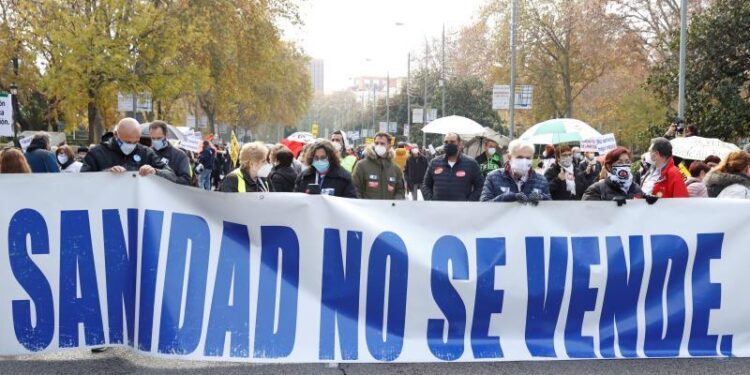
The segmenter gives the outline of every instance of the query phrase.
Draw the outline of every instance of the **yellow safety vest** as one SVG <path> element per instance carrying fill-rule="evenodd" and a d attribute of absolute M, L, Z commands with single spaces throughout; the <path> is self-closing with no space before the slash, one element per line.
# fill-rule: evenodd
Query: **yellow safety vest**
<path fill-rule="evenodd" d="M 234 175 L 237 176 L 238 181 L 237 186 L 237 192 L 244 193 L 246 192 L 246 184 L 244 178 L 243 172 L 242 172 L 241 168 L 237 168 L 230 173 L 230 175 Z"/>

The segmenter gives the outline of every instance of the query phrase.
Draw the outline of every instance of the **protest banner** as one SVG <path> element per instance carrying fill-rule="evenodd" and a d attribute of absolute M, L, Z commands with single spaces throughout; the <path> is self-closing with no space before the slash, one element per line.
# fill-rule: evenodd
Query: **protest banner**
<path fill-rule="evenodd" d="M 709 357 L 750 356 L 750 306 L 744 299 L 750 277 L 748 273 L 750 233 L 746 230 L 750 201 L 706 199 L 661 199 L 652 206 L 635 200 L 620 208 L 612 202 L 543 202 L 536 207 L 510 203 L 476 203 L 355 200 L 299 194 L 272 193 L 224 194 L 175 185 L 160 178 L 101 173 L 85 175 L 4 175 L 0 196 L 15 196 L 0 209 L 0 338 L 0 355 L 19 355 L 95 346 L 127 346 L 142 354 L 181 359 L 259 362 L 402 362 L 540 360 L 596 358 Z"/>

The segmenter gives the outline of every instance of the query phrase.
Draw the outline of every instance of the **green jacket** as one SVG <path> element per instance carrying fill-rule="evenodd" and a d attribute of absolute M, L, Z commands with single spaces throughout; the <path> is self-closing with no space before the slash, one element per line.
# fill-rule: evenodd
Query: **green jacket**
<path fill-rule="evenodd" d="M 365 158 L 357 163 L 354 169 L 353 176 L 353 180 L 358 197 L 362 199 L 376 199 L 399 200 L 405 199 L 405 189 L 403 176 L 403 172 L 393 161 L 394 153 L 392 149 L 384 158 L 379 158 L 375 152 L 373 146 L 369 145 L 365 150 Z"/>

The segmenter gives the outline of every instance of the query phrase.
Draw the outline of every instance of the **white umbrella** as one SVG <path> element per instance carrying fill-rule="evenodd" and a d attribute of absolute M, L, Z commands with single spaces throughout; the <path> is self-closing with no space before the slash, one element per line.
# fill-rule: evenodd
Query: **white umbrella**
<path fill-rule="evenodd" d="M 441 134 L 454 133 L 462 135 L 475 135 L 484 132 L 484 127 L 478 123 L 470 119 L 460 116 L 448 116 L 437 119 L 431 122 L 421 130 L 425 133 L 432 133 Z"/>
<path fill-rule="evenodd" d="M 533 126 L 521 135 L 520 139 L 526 141 L 536 144 L 555 144 L 577 142 L 593 138 L 600 137 L 600 133 L 587 124 L 577 119 L 570 119 L 563 118 L 544 121 Z"/>
<path fill-rule="evenodd" d="M 710 138 L 706 138 L 695 136 L 689 137 L 682 137 L 671 140 L 673 155 L 689 160 L 704 160 L 709 156 L 713 155 L 724 159 L 730 152 L 739 150 L 739 147 L 731 143 L 724 142 L 718 139 Z"/>
<path fill-rule="evenodd" d="M 285 138 L 290 141 L 302 143 L 307 143 L 312 142 L 316 139 L 315 138 L 311 133 L 307 132 L 296 132 Z"/>

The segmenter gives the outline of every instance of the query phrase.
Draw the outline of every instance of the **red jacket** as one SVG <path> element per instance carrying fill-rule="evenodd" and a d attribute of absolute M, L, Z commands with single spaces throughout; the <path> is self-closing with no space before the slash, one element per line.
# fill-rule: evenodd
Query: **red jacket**
<path fill-rule="evenodd" d="M 669 158 L 666 166 L 662 171 L 660 179 L 655 184 L 653 190 L 652 195 L 662 198 L 686 198 L 690 196 L 684 181 L 683 176 L 678 167 L 674 163 L 673 159 Z"/>

